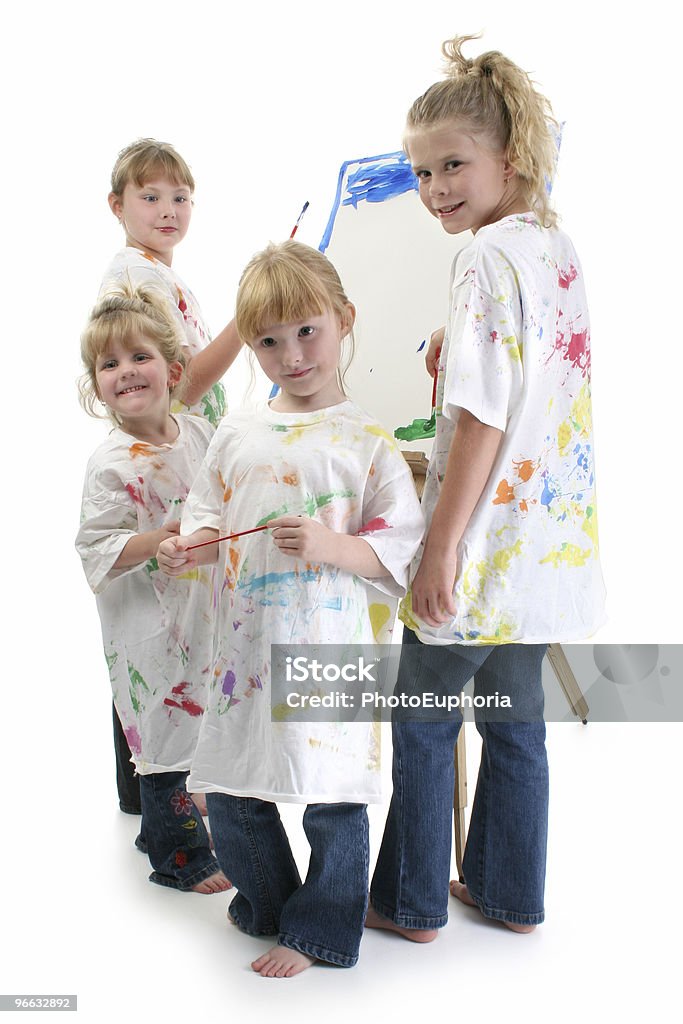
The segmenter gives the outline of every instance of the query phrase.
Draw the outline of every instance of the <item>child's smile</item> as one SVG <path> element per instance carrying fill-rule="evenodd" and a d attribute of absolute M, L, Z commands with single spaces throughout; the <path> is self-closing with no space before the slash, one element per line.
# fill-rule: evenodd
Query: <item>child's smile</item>
<path fill-rule="evenodd" d="M 125 347 L 119 342 L 113 342 L 97 361 L 96 378 L 99 395 L 104 404 L 121 419 L 122 426 L 132 432 L 166 421 L 169 415 L 169 387 L 178 381 L 183 370 L 179 363 L 168 364 L 154 344 L 143 337 L 132 339 L 132 348 Z"/>
<path fill-rule="evenodd" d="M 278 411 L 313 411 L 339 403 L 345 398 L 337 379 L 343 329 L 338 315 L 330 311 L 323 314 L 310 317 L 304 321 L 269 326 L 262 331 L 251 345 L 265 374 L 282 389 L 272 404 Z M 351 329 L 349 324 L 344 333 Z"/>
<path fill-rule="evenodd" d="M 468 229 L 475 233 L 478 229 L 513 213 L 524 212 L 529 206 L 518 190 L 518 180 L 504 153 L 496 150 L 493 141 L 483 136 L 475 136 L 467 132 L 455 122 L 446 122 L 427 129 L 412 129 L 407 136 L 406 145 L 413 169 L 418 179 L 420 199 L 430 213 L 439 220 L 448 233 L 455 234 Z"/>

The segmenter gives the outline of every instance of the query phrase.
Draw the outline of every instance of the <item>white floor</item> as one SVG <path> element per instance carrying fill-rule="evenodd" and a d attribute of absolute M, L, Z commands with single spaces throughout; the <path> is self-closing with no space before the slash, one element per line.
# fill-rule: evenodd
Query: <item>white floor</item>
<path fill-rule="evenodd" d="M 451 920 L 433 944 L 420 947 L 389 934 L 369 931 L 364 938 L 359 965 L 351 970 L 316 967 L 291 980 L 261 979 L 248 969 L 249 961 L 268 947 L 266 941 L 248 938 L 226 923 L 227 897 L 182 894 L 149 884 L 147 860 L 132 847 L 138 819 L 118 813 L 110 770 L 107 729 L 98 732 L 99 751 L 86 746 L 95 766 L 83 788 L 56 774 L 42 794 L 29 787 L 18 808 L 6 803 L 5 810 L 4 849 L 2 910 L 5 951 L 1 961 L 2 992 L 76 993 L 82 1022 L 137 1021 L 219 1021 L 243 1017 L 250 1020 L 382 1022 L 383 1018 L 455 1019 L 460 1012 L 477 1021 L 623 1021 L 680 1019 L 679 991 L 681 918 L 679 748 L 683 735 L 682 725 L 580 724 L 549 725 L 552 800 L 545 924 L 530 936 L 515 935 L 451 900 Z M 305 869 L 306 848 L 296 807 L 283 810 L 300 866 Z M 474 786 L 479 738 L 468 726 L 469 779 Z M 380 839 L 385 807 L 370 809 L 373 855 Z"/>

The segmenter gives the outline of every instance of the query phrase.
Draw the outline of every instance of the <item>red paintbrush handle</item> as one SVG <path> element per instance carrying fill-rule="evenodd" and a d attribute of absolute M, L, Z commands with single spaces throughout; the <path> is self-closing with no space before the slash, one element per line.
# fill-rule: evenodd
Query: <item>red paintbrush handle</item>
<path fill-rule="evenodd" d="M 184 550 L 191 551 L 209 545 L 261 531 L 265 530 L 269 528 L 269 523 L 261 526 L 222 537 L 220 537 L 197 544 L 188 547 Z"/>

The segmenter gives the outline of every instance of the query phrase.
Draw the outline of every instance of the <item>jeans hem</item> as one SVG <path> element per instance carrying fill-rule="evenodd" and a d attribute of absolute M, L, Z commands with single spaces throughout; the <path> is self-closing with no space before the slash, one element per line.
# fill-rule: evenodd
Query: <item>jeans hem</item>
<path fill-rule="evenodd" d="M 349 968 L 355 966 L 358 960 L 358 954 L 350 955 L 331 950 L 313 943 L 302 940 L 288 933 L 280 933 L 278 937 L 278 945 L 295 950 L 303 954 L 336 966 Z"/>
<path fill-rule="evenodd" d="M 135 815 L 141 815 L 142 811 L 140 806 L 136 806 L 124 804 L 121 802 L 119 802 L 119 807 L 120 811 L 126 814 Z"/>
<path fill-rule="evenodd" d="M 260 938 L 265 937 L 272 937 L 278 935 L 278 928 L 258 930 L 245 927 L 239 918 L 239 914 L 232 910 L 232 905 L 230 905 L 227 912 L 230 919 L 237 928 L 243 933 L 252 937 Z"/>
<path fill-rule="evenodd" d="M 220 867 L 217 860 L 212 857 L 213 863 L 209 863 L 203 868 L 196 871 L 190 876 L 182 880 L 154 871 L 150 874 L 149 880 L 154 883 L 166 887 L 174 888 L 183 891 L 191 891 L 193 887 L 219 871 Z"/>
<path fill-rule="evenodd" d="M 534 914 L 525 914 L 514 911 L 503 910 L 496 908 L 487 906 L 482 899 L 474 895 L 470 892 L 470 896 L 482 914 L 486 918 L 506 923 L 522 925 L 534 925 L 542 924 L 545 919 L 545 914 L 543 910 Z"/>
<path fill-rule="evenodd" d="M 445 926 L 448 921 L 448 914 L 432 917 L 401 914 L 397 914 L 394 910 L 376 900 L 371 893 L 370 898 L 370 904 L 377 913 L 391 921 L 399 927 L 403 928 L 423 930 L 439 929 Z"/>

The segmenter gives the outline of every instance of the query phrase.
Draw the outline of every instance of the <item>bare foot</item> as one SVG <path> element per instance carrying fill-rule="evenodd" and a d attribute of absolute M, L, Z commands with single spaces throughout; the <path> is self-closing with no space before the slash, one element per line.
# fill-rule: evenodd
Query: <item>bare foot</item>
<path fill-rule="evenodd" d="M 369 906 L 366 916 L 365 923 L 365 927 L 371 928 L 384 929 L 395 932 L 400 935 L 411 941 L 419 943 L 425 943 L 433 941 L 438 935 L 438 929 L 418 929 L 406 928 L 399 926 L 389 919 L 381 915 Z"/>
<path fill-rule="evenodd" d="M 450 893 L 464 904 L 473 907 L 477 907 L 468 890 L 466 885 L 457 880 L 450 881 Z M 529 933 L 535 930 L 536 925 L 525 925 L 502 921 L 501 923 L 514 932 L 521 933 Z"/>
<path fill-rule="evenodd" d="M 263 977 L 276 977 L 281 978 L 292 977 L 300 973 L 315 963 L 315 959 L 287 947 L 276 945 L 251 964 L 252 969 Z"/>
<path fill-rule="evenodd" d="M 226 891 L 232 888 L 232 884 L 223 873 L 219 870 L 196 885 L 192 887 L 192 891 L 202 894 L 212 894 Z"/>
<path fill-rule="evenodd" d="M 192 793 L 190 795 L 192 800 L 200 814 L 205 818 L 208 814 L 206 799 L 206 795 L 202 793 Z"/>

